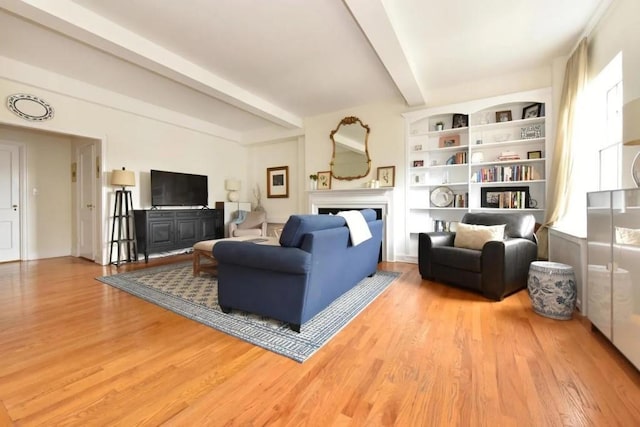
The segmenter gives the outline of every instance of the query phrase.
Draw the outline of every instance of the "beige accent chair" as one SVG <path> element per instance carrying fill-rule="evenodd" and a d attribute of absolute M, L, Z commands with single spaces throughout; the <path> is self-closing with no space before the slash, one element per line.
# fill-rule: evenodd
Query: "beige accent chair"
<path fill-rule="evenodd" d="M 229 237 L 252 236 L 267 237 L 267 227 L 266 212 L 262 211 L 252 211 L 247 213 L 245 220 L 241 223 L 235 223 L 233 220 L 229 225 Z"/>

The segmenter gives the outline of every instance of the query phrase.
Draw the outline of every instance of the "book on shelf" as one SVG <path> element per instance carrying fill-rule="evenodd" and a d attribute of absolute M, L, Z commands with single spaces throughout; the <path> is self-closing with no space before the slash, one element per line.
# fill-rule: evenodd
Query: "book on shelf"
<path fill-rule="evenodd" d="M 462 151 L 460 152 L 456 152 L 455 155 L 455 164 L 466 164 L 467 162 L 467 153 L 466 151 Z"/>
<path fill-rule="evenodd" d="M 465 208 L 468 207 L 468 194 L 466 191 L 464 194 L 460 193 L 456 194 L 454 194 L 453 207 Z"/>
<path fill-rule="evenodd" d="M 497 166 L 484 167 L 474 172 L 472 176 L 472 181 L 477 182 L 501 182 L 524 181 L 535 180 L 537 175 L 534 167 L 530 165 Z"/>
<path fill-rule="evenodd" d="M 520 160 L 521 158 L 519 154 L 515 152 L 511 151 L 503 151 L 505 152 L 501 152 L 500 156 L 498 156 L 498 160 L 502 161 L 515 160 Z"/>
<path fill-rule="evenodd" d="M 526 208 L 526 193 L 523 191 L 507 191 L 500 193 L 499 198 L 498 208 L 505 209 L 522 209 Z"/>

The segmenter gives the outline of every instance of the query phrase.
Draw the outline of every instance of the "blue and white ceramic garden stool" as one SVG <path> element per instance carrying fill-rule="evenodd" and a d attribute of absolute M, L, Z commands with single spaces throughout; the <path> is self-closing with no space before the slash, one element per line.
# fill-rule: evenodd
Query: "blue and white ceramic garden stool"
<path fill-rule="evenodd" d="M 527 284 L 533 310 L 538 314 L 547 317 L 560 320 L 567 320 L 571 319 L 576 303 L 577 289 L 573 267 L 561 263 L 542 261 L 535 261 L 530 264 Z"/>

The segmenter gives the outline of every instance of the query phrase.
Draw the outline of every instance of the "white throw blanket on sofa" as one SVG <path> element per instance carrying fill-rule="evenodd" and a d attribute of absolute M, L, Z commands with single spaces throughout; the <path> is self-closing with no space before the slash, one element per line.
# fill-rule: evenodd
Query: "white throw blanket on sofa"
<path fill-rule="evenodd" d="M 349 211 L 341 211 L 336 215 L 341 216 L 345 219 L 348 229 L 349 227 L 351 241 L 353 246 L 356 246 L 372 237 L 369 227 L 364 217 L 360 211 L 354 210 Z"/>

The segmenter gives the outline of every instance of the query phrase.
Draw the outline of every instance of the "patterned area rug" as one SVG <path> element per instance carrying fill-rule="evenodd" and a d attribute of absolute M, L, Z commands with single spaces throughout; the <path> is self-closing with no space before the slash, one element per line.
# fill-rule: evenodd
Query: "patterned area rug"
<path fill-rule="evenodd" d="M 181 263 L 96 278 L 102 282 L 108 284 L 194 320 L 258 346 L 300 362 L 304 362 L 343 328 L 398 277 L 400 273 L 379 271 L 372 278 L 366 278 L 349 291 L 341 296 L 328 307 L 303 325 L 300 333 L 293 332 L 286 323 L 256 315 L 240 312 L 235 310 L 230 314 L 223 313 L 218 304 L 216 278 L 206 274 L 193 278 L 191 263 Z"/>

